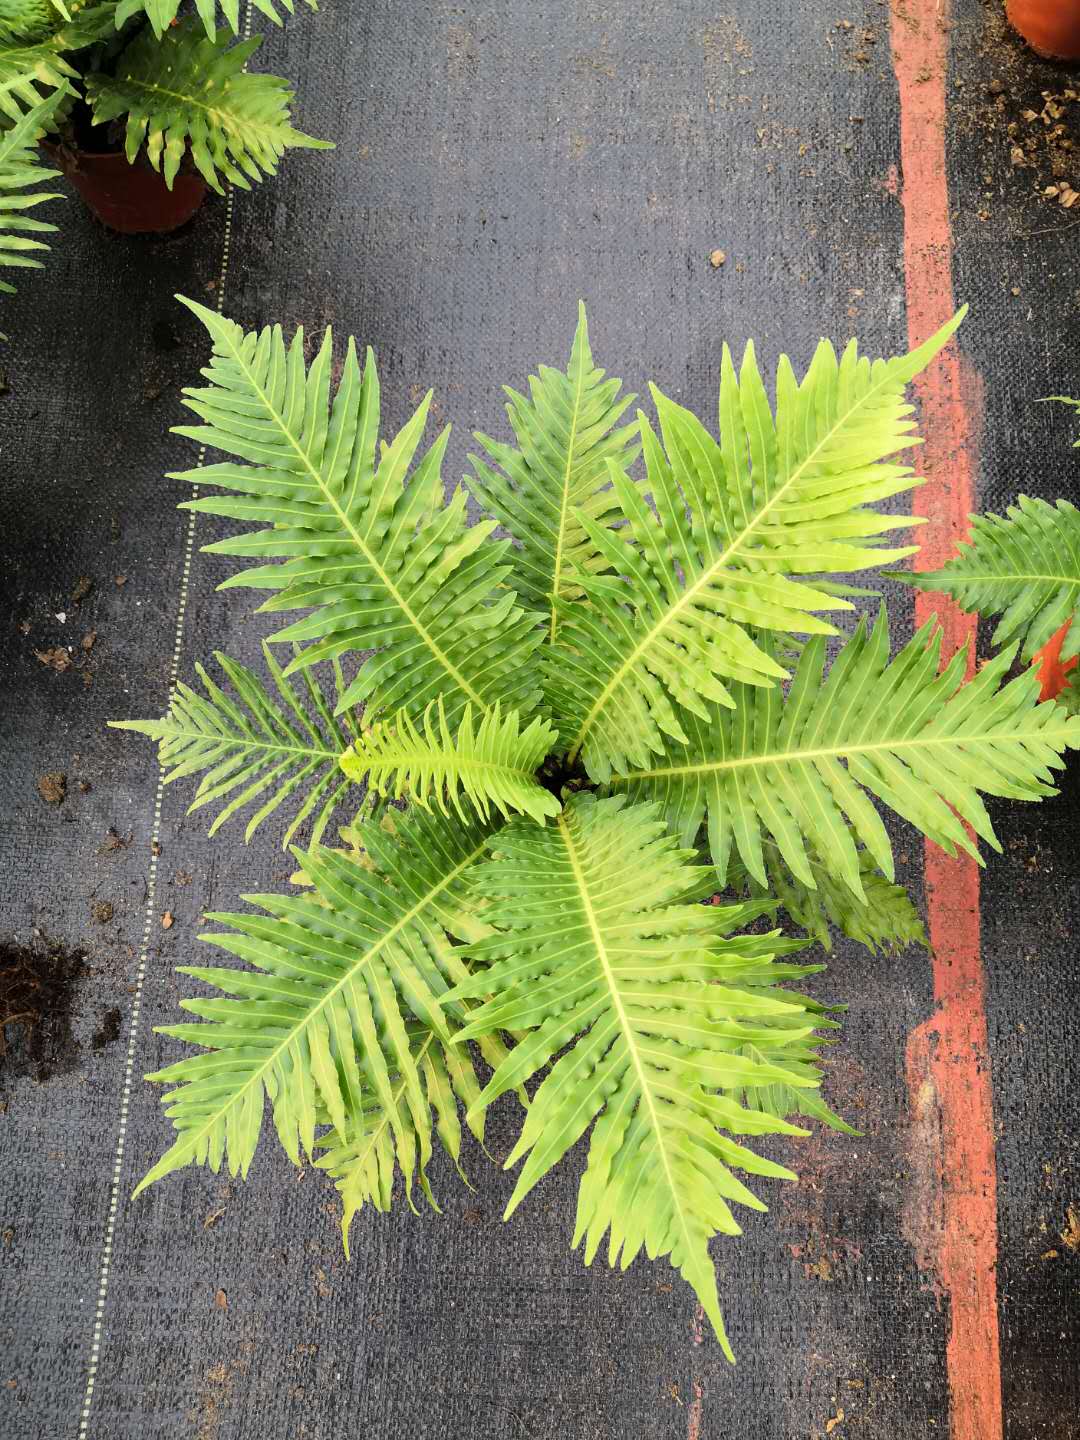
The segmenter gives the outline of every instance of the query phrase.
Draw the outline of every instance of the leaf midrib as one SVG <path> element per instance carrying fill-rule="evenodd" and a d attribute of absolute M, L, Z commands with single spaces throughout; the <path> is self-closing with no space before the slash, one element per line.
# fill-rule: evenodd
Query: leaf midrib
<path fill-rule="evenodd" d="M 226 331 L 225 342 L 232 357 L 328 503 L 351 539 L 433 655 L 462 691 L 486 713 L 490 708 L 439 646 L 383 568 L 329 488 L 317 468 L 313 466 L 307 454 L 287 425 Z"/>
<path fill-rule="evenodd" d="M 173 728 L 166 730 L 162 727 L 161 740 L 183 739 L 207 741 L 227 748 L 265 751 L 269 753 L 304 756 L 336 762 L 348 751 L 326 750 L 305 747 L 266 743 L 255 740 L 240 739 L 230 735 L 217 735 L 211 732 Z"/>
<path fill-rule="evenodd" d="M 874 396 L 889 383 L 889 376 L 887 367 L 880 382 L 868 388 L 856 404 L 844 412 L 766 504 L 758 512 L 754 518 L 714 561 L 705 567 L 692 585 L 683 590 L 679 598 L 647 632 L 613 674 L 583 721 L 570 752 L 570 760 L 576 758 L 595 719 L 606 706 L 611 696 L 638 659 L 668 625 L 736 554 L 763 520 L 791 489 L 828 441 Z"/>
<path fill-rule="evenodd" d="M 557 606 L 569 500 L 570 482 L 585 379 L 584 354 L 579 359 L 577 379 L 567 451 L 567 456 L 562 493 L 552 580 L 549 643 L 554 643 L 557 625 Z"/>
<path fill-rule="evenodd" d="M 743 768 L 804 762 L 828 758 L 845 758 L 878 752 L 901 753 L 909 749 L 943 746 L 954 748 L 991 742 L 1023 742 L 1064 739 L 1077 735 L 1076 727 L 1061 726 L 1024 732 L 1000 731 L 974 735 L 939 735 L 901 740 L 777 752 L 759 756 L 748 756 L 684 765 L 675 765 L 628 772 L 624 775 L 613 775 L 609 783 L 613 785 L 646 779 L 661 779 L 677 775 L 708 774 Z"/>
<path fill-rule="evenodd" d="M 1050 574 L 1028 573 L 1016 571 L 998 572 L 986 572 L 958 569 L 951 574 L 947 572 L 936 572 L 936 578 L 944 578 L 956 580 L 975 580 L 999 583 L 1015 581 L 1030 581 L 1047 582 L 1080 588 L 1080 574 Z"/>

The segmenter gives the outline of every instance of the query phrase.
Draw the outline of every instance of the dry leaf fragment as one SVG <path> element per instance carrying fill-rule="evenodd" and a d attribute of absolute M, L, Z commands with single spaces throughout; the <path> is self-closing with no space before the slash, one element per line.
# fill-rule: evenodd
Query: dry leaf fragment
<path fill-rule="evenodd" d="M 172 912 L 167 910 L 162 914 L 161 923 L 162 928 L 168 930 L 175 924 L 175 918 Z"/>

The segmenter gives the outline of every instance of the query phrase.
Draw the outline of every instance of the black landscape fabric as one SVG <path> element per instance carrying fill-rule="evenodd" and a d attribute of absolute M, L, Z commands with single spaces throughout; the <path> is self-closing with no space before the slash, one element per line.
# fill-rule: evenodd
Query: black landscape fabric
<path fill-rule="evenodd" d="M 170 298 L 180 290 L 242 322 L 352 333 L 378 350 L 391 432 L 432 385 L 438 422 L 454 421 L 446 475 L 462 474 L 473 428 L 504 434 L 501 384 L 521 386 L 538 363 L 566 363 L 579 297 L 587 301 L 596 359 L 642 395 L 650 379 L 713 421 L 721 343 L 754 337 L 769 368 L 783 349 L 802 367 L 820 334 L 890 354 L 906 345 L 897 101 L 885 5 L 684 0 L 329 2 L 269 38 L 257 63 L 298 79 L 303 129 L 337 140 L 334 154 L 293 153 L 257 191 L 213 202 L 183 234 L 150 242 L 107 235 L 69 198 L 47 272 L 27 275 L 3 306 L 2 525 L 0 1017 L 47 993 L 50 1019 L 29 1044 L 13 1024 L 0 1065 L 0 1433 L 8 1440 L 319 1440 L 339 1437 L 495 1440 L 798 1440 L 812 1436 L 921 1437 L 948 1433 L 947 1307 L 919 1267 L 905 1215 L 912 1189 L 904 1044 L 931 1007 L 930 961 L 916 950 L 889 961 L 841 945 L 816 993 L 851 1003 L 826 1092 L 864 1135 L 821 1134 L 791 1158 L 805 1183 L 762 1187 L 771 1211 L 714 1248 L 737 1369 L 695 1328 L 693 1296 L 665 1263 L 586 1269 L 569 1247 L 577 1165 L 548 1177 L 508 1226 L 499 1220 L 512 1180 L 472 1145 L 467 1189 L 444 1162 L 432 1170 L 443 1213 L 363 1212 L 353 1226 L 351 1264 L 342 1257 L 335 1192 L 318 1171 L 295 1172 L 268 1140 L 246 1185 L 190 1169 L 130 1203 L 131 1188 L 169 1141 L 155 1092 L 139 1078 L 179 1051 L 151 1028 L 176 1019 L 203 912 L 286 882 L 292 861 L 265 839 L 246 850 L 238 823 L 209 841 L 182 785 L 164 792 L 156 895 L 146 895 L 158 778 L 151 744 L 104 722 L 162 712 L 177 643 L 181 678 L 215 649 L 251 661 L 268 626 L 244 591 L 216 592 L 227 563 L 198 553 L 221 523 L 199 517 L 190 558 L 175 471 L 195 463 L 194 447 L 167 432 L 208 350 L 202 328 Z M 998 1152 L 1000 1321 L 1008 1440 L 1079 1437 L 1080 1256 L 1059 1238 L 1080 1198 L 1076 911 L 1080 902 L 1080 764 L 1074 761 L 1060 798 L 1041 807 L 993 806 L 1005 853 L 988 858 L 981 901 Z M 1063 77 L 1002 39 L 998 4 L 959 0 L 951 38 L 949 157 L 958 296 L 973 306 L 959 343 L 982 381 L 980 503 L 1000 507 L 1020 493 L 1078 498 L 1067 416 L 1036 398 L 1080 387 L 1080 229 L 1011 160 L 1007 125 Z M 508 1152 L 515 1117 L 499 1108 L 488 1136 L 496 1160 Z M 897 833 L 906 879 L 919 891 L 921 843 Z M 103 1251 L 120 1142 L 120 1199 L 111 1250 Z M 1005 45 L 1010 90 L 990 94 Z M 900 633 L 910 626 L 910 598 L 893 594 Z"/>

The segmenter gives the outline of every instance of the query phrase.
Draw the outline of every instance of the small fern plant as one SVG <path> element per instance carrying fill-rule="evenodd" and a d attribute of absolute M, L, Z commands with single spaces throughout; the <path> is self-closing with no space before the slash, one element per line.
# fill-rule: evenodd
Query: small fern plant
<path fill-rule="evenodd" d="M 822 341 L 802 379 L 781 359 L 771 407 L 753 349 L 721 360 L 718 433 L 654 387 L 659 430 L 594 362 L 583 311 L 567 369 L 540 368 L 525 392 L 507 390 L 510 438 L 479 436 L 467 483 L 444 498 L 445 430 L 424 449 L 431 395 L 394 437 L 382 439 L 377 365 L 326 337 L 307 361 L 303 333 L 251 332 L 188 300 L 212 337 L 214 356 L 185 401 L 202 423 L 179 431 L 224 458 L 180 477 L 200 484 L 187 508 L 235 521 L 235 532 L 205 548 L 244 562 L 225 584 L 262 592 L 261 613 L 289 617 L 264 646 L 265 676 L 225 656 L 177 691 L 163 719 L 118 722 L 157 739 L 168 781 L 198 781 L 193 803 L 221 826 L 243 815 L 248 839 L 275 817 L 298 864 L 291 890 L 245 896 L 247 909 L 213 914 L 206 940 L 240 964 L 182 967 L 204 989 L 182 1003 L 193 1019 L 160 1032 L 200 1048 L 156 1073 L 176 1138 L 138 1190 L 190 1163 L 247 1175 L 270 1112 L 284 1151 L 332 1176 L 341 1194 L 345 1245 L 357 1211 L 430 1190 L 435 1145 L 461 1165 L 463 1124 L 482 1139 L 487 1109 L 503 1095 L 522 1117 L 505 1164 L 518 1172 L 507 1215 L 557 1166 L 585 1147 L 572 1242 L 625 1268 L 638 1256 L 666 1257 L 691 1285 L 728 1355 L 709 1240 L 739 1233 L 738 1210 L 766 1208 L 745 1177 L 796 1178 L 756 1142 L 807 1134 L 807 1120 L 848 1129 L 821 1097 L 822 1047 L 836 1038 L 836 1009 L 799 988 L 821 965 L 791 958 L 836 928 L 872 948 L 896 950 L 923 937 L 916 910 L 896 880 L 883 807 L 952 852 L 997 842 L 981 796 L 1047 797 L 1065 748 L 1080 745 L 1080 720 L 1040 703 L 1031 673 L 1008 678 L 1013 646 L 965 681 L 965 655 L 943 658 L 931 625 L 893 654 L 884 609 L 846 635 L 836 623 L 867 593 L 846 578 L 912 554 L 886 537 L 917 522 L 882 505 L 920 482 L 896 455 L 917 441 L 905 387 L 951 337 L 960 316 L 910 356 L 872 361 Z M 486 518 L 470 523 L 468 495 Z"/>
<path fill-rule="evenodd" d="M 922 589 L 948 594 L 963 610 L 997 622 L 991 642 L 994 646 L 1019 645 L 1022 661 L 1042 666 L 1043 697 L 1052 696 L 1076 714 L 1080 708 L 1080 510 L 1063 498 L 1054 504 L 1021 494 L 1005 514 L 972 514 L 969 538 L 958 546 L 957 554 L 939 570 L 898 577 Z M 1080 402 L 1061 396 L 1049 397 L 1072 407 L 1080 414 Z"/>
<path fill-rule="evenodd" d="M 0 0 L 0 265 L 40 265 L 45 242 L 25 237 L 54 227 L 26 219 L 23 208 L 57 196 L 38 192 L 27 202 L 25 190 L 56 175 L 34 152 L 34 143 L 43 137 L 62 158 L 78 151 L 123 150 L 129 163 L 147 163 L 160 172 L 170 190 L 182 165 L 197 173 L 218 193 L 227 182 L 244 188 L 274 171 L 287 148 L 332 148 L 296 129 L 291 122 L 292 90 L 283 78 L 246 70 L 262 37 L 240 39 L 240 0 L 196 0 L 194 15 L 179 15 L 182 0 Z M 293 12 L 294 0 L 252 0 L 255 10 L 279 25 L 282 10 Z M 18 160 L 13 172 L 4 146 L 17 150 Z"/>

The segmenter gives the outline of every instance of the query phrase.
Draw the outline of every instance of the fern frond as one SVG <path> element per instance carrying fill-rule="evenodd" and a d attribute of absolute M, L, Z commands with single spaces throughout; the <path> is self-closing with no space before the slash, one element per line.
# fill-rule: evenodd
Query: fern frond
<path fill-rule="evenodd" d="M 777 987 L 777 981 L 806 973 L 803 967 L 775 964 L 775 958 L 802 946 L 775 936 L 732 936 L 730 930 L 763 911 L 761 906 L 717 908 L 684 902 L 698 877 L 657 817 L 657 808 L 573 796 L 553 825 L 543 828 L 514 820 L 491 843 L 496 858 L 476 870 L 475 885 L 497 934 L 468 948 L 473 959 L 486 967 L 452 991 L 451 1000 L 489 997 L 459 1035 L 458 1042 L 507 1030 L 529 1031 L 497 1070 L 481 1096 L 481 1107 L 553 1065 L 534 1095 L 522 1133 L 505 1164 L 523 1163 L 507 1216 L 595 1121 L 578 1206 L 575 1245 L 584 1240 L 586 1264 L 609 1234 L 609 1260 L 627 1267 L 643 1247 L 651 1259 L 665 1254 L 691 1285 L 729 1355 L 707 1243 L 715 1233 L 740 1233 L 730 1203 L 766 1208 L 732 1171 L 794 1178 L 789 1171 L 736 1142 L 730 1135 L 806 1132 L 730 1096 L 778 1083 L 806 1090 L 818 1086 L 815 1027 L 831 1025 L 816 1002 Z"/>
<path fill-rule="evenodd" d="M 1021 640 L 1021 657 L 1028 663 L 1066 621 L 1074 621 L 1061 649 L 1062 662 L 1080 654 L 1080 510 L 1062 498 L 1054 506 L 1040 499 L 1022 496 L 1003 516 L 991 513 L 971 515 L 971 538 L 959 545 L 957 555 L 938 571 L 892 573 L 892 577 L 921 590 L 946 592 L 965 610 L 1000 618 L 992 640 L 995 646 Z"/>
<path fill-rule="evenodd" d="M 159 38 L 148 29 L 123 50 L 114 76 L 92 74 L 86 77 L 86 91 L 96 125 L 126 116 L 125 153 L 131 162 L 143 148 L 170 188 L 187 153 L 210 187 L 223 194 L 222 178 L 241 188 L 276 172 L 278 160 L 288 148 L 330 149 L 333 145 L 297 131 L 290 123 L 291 90 L 287 81 L 277 76 L 246 72 L 244 67 L 261 42 L 260 35 L 234 44 L 225 31 L 207 36 L 190 22 L 170 29 Z"/>
<path fill-rule="evenodd" d="M 640 452 L 637 423 L 615 427 L 636 396 L 621 394 L 621 380 L 604 378 L 606 372 L 596 367 L 590 346 L 585 308 L 583 303 L 566 373 L 544 366 L 529 381 L 528 397 L 506 386 L 507 413 L 518 448 L 476 432 L 488 460 L 470 455 L 474 474 L 465 481 L 482 508 L 497 519 L 518 542 L 511 581 L 527 607 L 543 611 L 549 639 L 555 638 L 559 602 L 582 596 L 575 573 L 604 568 L 579 518 L 579 512 L 601 526 L 619 514 L 617 497 L 609 482 L 608 462 L 628 469 Z"/>
<path fill-rule="evenodd" d="M 538 687 L 531 658 L 541 639 L 534 620 L 514 604 L 507 542 L 485 544 L 494 524 L 466 525 L 466 497 L 461 489 L 445 504 L 440 468 L 449 432 L 443 432 L 404 485 L 424 431 L 431 395 L 377 460 L 380 385 L 371 352 L 362 375 L 352 339 L 331 401 L 332 338 L 329 330 L 310 368 L 305 366 L 302 330 L 287 347 L 279 327 L 245 335 L 239 326 L 193 301 L 184 301 L 207 327 L 215 345 L 205 387 L 185 390 L 186 403 L 206 424 L 177 432 L 237 459 L 175 476 L 232 493 L 204 495 L 185 507 L 267 527 L 206 546 L 207 551 L 268 561 L 227 580 L 222 588 L 240 585 L 277 593 L 260 608 L 271 613 L 301 609 L 311 612 L 269 638 L 306 647 L 284 673 L 348 652 L 376 650 L 338 702 L 339 711 L 365 701 L 370 715 L 408 707 L 416 715 L 441 694 L 449 722 L 456 724 L 468 702 L 482 715 L 497 702 L 526 714 L 536 703 Z"/>
<path fill-rule="evenodd" d="M 958 652 L 939 675 L 941 634 L 928 622 L 891 662 L 887 619 L 883 609 L 871 632 L 863 621 L 825 677 L 825 642 L 817 636 L 807 644 L 786 700 L 780 689 L 740 688 L 733 711 L 714 707 L 708 720 L 685 714 L 686 744 L 669 744 L 667 756 L 613 778 L 612 785 L 635 800 L 659 802 L 673 831 L 686 842 L 707 818 L 710 847 L 721 883 L 725 882 L 733 849 L 755 881 L 768 884 L 762 840 L 772 838 L 791 873 L 811 890 L 817 884 L 809 852 L 827 857 L 835 875 L 862 901 L 866 896 L 857 840 L 890 882 L 894 875 L 891 843 L 867 790 L 952 855 L 960 849 L 980 858 L 962 821 L 995 848 L 1000 848 L 979 793 L 1031 801 L 1055 793 L 1050 781 L 1065 749 L 1080 747 L 1080 720 L 1070 719 L 1058 708 L 1038 704 L 1039 683 L 1030 670 L 1001 686 L 1015 651 L 1004 650 L 965 684 L 966 652 Z"/>
<path fill-rule="evenodd" d="M 468 818 L 463 802 L 466 797 L 483 821 L 494 811 L 509 819 L 510 812 L 525 813 L 540 823 L 560 812 L 560 802 L 535 779 L 557 736 L 549 723 L 535 718 L 523 731 L 517 711 L 502 716 L 498 703 L 474 724 L 472 706 L 467 704 L 455 733 L 448 723 L 442 699 L 429 705 L 420 726 L 404 712 L 361 733 L 340 763 L 346 775 L 392 798 L 407 798 L 428 810 L 433 802 L 448 816 L 451 804 L 462 821 Z"/>
<path fill-rule="evenodd" d="M 309 668 L 301 670 L 302 686 L 290 684 L 264 643 L 264 659 L 278 697 L 276 701 L 254 671 L 216 651 L 215 658 L 235 691 L 235 700 L 223 691 L 200 664 L 195 665 L 206 696 L 183 683 L 177 685 L 167 714 L 159 720 L 110 721 L 111 728 L 140 732 L 159 742 L 159 756 L 167 784 L 196 775 L 201 777 L 189 814 L 210 805 L 218 808 L 208 833 L 212 835 L 234 815 L 258 803 L 246 826 L 245 841 L 287 801 L 298 806 L 282 840 L 286 849 L 303 823 L 314 816 L 311 845 L 319 843 L 334 811 L 351 784 L 339 771 L 339 763 L 360 732 L 351 710 L 340 720 Z M 335 661 L 336 696 L 343 694 L 345 684 Z"/>
<path fill-rule="evenodd" d="M 731 683 L 772 686 L 787 673 L 750 631 L 836 634 L 819 612 L 853 608 L 832 588 L 818 588 L 799 577 L 859 571 L 911 553 L 913 547 L 883 548 L 884 533 L 919 522 L 912 517 L 878 512 L 871 505 L 919 484 L 909 467 L 883 461 L 917 442 L 905 386 L 942 348 L 963 318 L 963 311 L 911 355 L 871 363 L 850 343 L 839 362 L 829 342 L 822 341 L 801 384 L 784 356 L 777 369 L 775 422 L 750 344 L 738 376 L 726 347 L 722 362 L 719 442 L 692 414 L 653 389 L 665 446 L 641 416 L 648 476 L 643 488 L 612 467 L 612 478 L 627 529 L 602 528 L 582 513 L 578 519 L 611 573 L 580 578 L 591 605 L 564 605 L 557 645 L 547 654 L 546 691 L 561 735 L 595 781 L 664 752 L 664 737 L 687 740 L 673 701 L 704 720 L 710 702 L 731 706 Z"/>
<path fill-rule="evenodd" d="M 807 857 L 814 882 L 812 888 L 792 875 L 774 841 L 763 837 L 762 848 L 767 883 L 763 886 L 749 874 L 739 860 L 732 858 L 727 883 L 738 894 L 745 893 L 751 898 L 773 898 L 799 929 L 812 936 L 827 952 L 832 950 L 831 927 L 877 954 L 896 955 L 913 945 L 930 948 L 921 917 L 906 890 L 883 876 L 872 856 L 863 848 L 857 850 L 863 894 L 861 901 L 836 874 L 834 865 L 810 850 Z"/>
<path fill-rule="evenodd" d="M 0 43 L 37 41 L 48 35 L 60 21 L 61 16 L 50 0 L 0 0 Z"/>
<path fill-rule="evenodd" d="M 111 32 L 115 7 L 111 2 L 81 8 L 49 35 L 34 41 L 0 37 L 0 113 L 13 121 L 18 121 L 26 111 L 36 106 L 52 91 L 74 86 L 80 79 L 78 70 L 65 58 L 70 52 L 79 50 L 97 42 Z"/>
<path fill-rule="evenodd" d="M 116 23 L 118 28 L 135 15 L 145 13 L 149 19 L 155 35 L 162 36 L 178 16 L 183 0 L 122 0 L 117 9 Z M 241 0 L 195 0 L 195 7 L 208 37 L 214 38 L 218 8 L 233 35 L 239 34 Z M 252 6 L 273 23 L 280 26 L 282 21 L 278 5 L 290 15 L 295 13 L 294 0 L 251 0 Z M 305 0 L 311 10 L 318 10 L 317 0 Z"/>
<path fill-rule="evenodd" d="M 21 268 L 42 268 L 41 252 L 49 250 L 49 244 L 39 236 L 56 232 L 56 225 L 35 218 L 28 213 L 39 205 L 63 197 L 57 192 L 36 191 L 30 188 L 58 177 L 58 172 L 45 166 L 38 156 L 37 141 L 64 96 L 62 90 L 32 108 L 6 130 L 0 130 L 0 267 Z M 0 279 L 0 293 L 15 293 L 15 286 Z"/>
<path fill-rule="evenodd" d="M 247 963 L 245 969 L 184 967 L 187 972 L 234 999 L 192 999 L 181 1003 L 202 1022 L 162 1027 L 160 1032 L 202 1047 L 204 1052 L 172 1064 L 149 1079 L 177 1086 L 162 1099 L 179 1137 L 139 1185 L 139 1190 L 191 1162 L 246 1175 L 262 1130 L 265 1102 L 269 1098 L 280 1142 L 294 1162 L 312 1153 L 321 1116 L 333 1127 L 338 1147 L 353 1147 L 368 1130 L 375 1111 L 384 1115 L 408 1192 L 418 1169 L 423 1185 L 431 1148 L 431 1090 L 423 1075 L 422 1041 L 429 1033 L 444 1051 L 463 1012 L 443 1003 L 450 986 L 468 978 L 465 962 L 446 937 L 445 924 L 465 902 L 466 874 L 482 854 L 492 827 L 462 824 L 415 813 L 395 838 L 373 825 L 364 833 L 372 869 L 322 847 L 299 856 L 313 893 L 245 897 L 258 911 L 207 916 L 230 929 L 200 937 Z M 473 1095 L 476 1085 L 464 1076 L 469 1056 L 457 1053 L 443 1064 L 453 1064 L 460 1094 Z"/>

